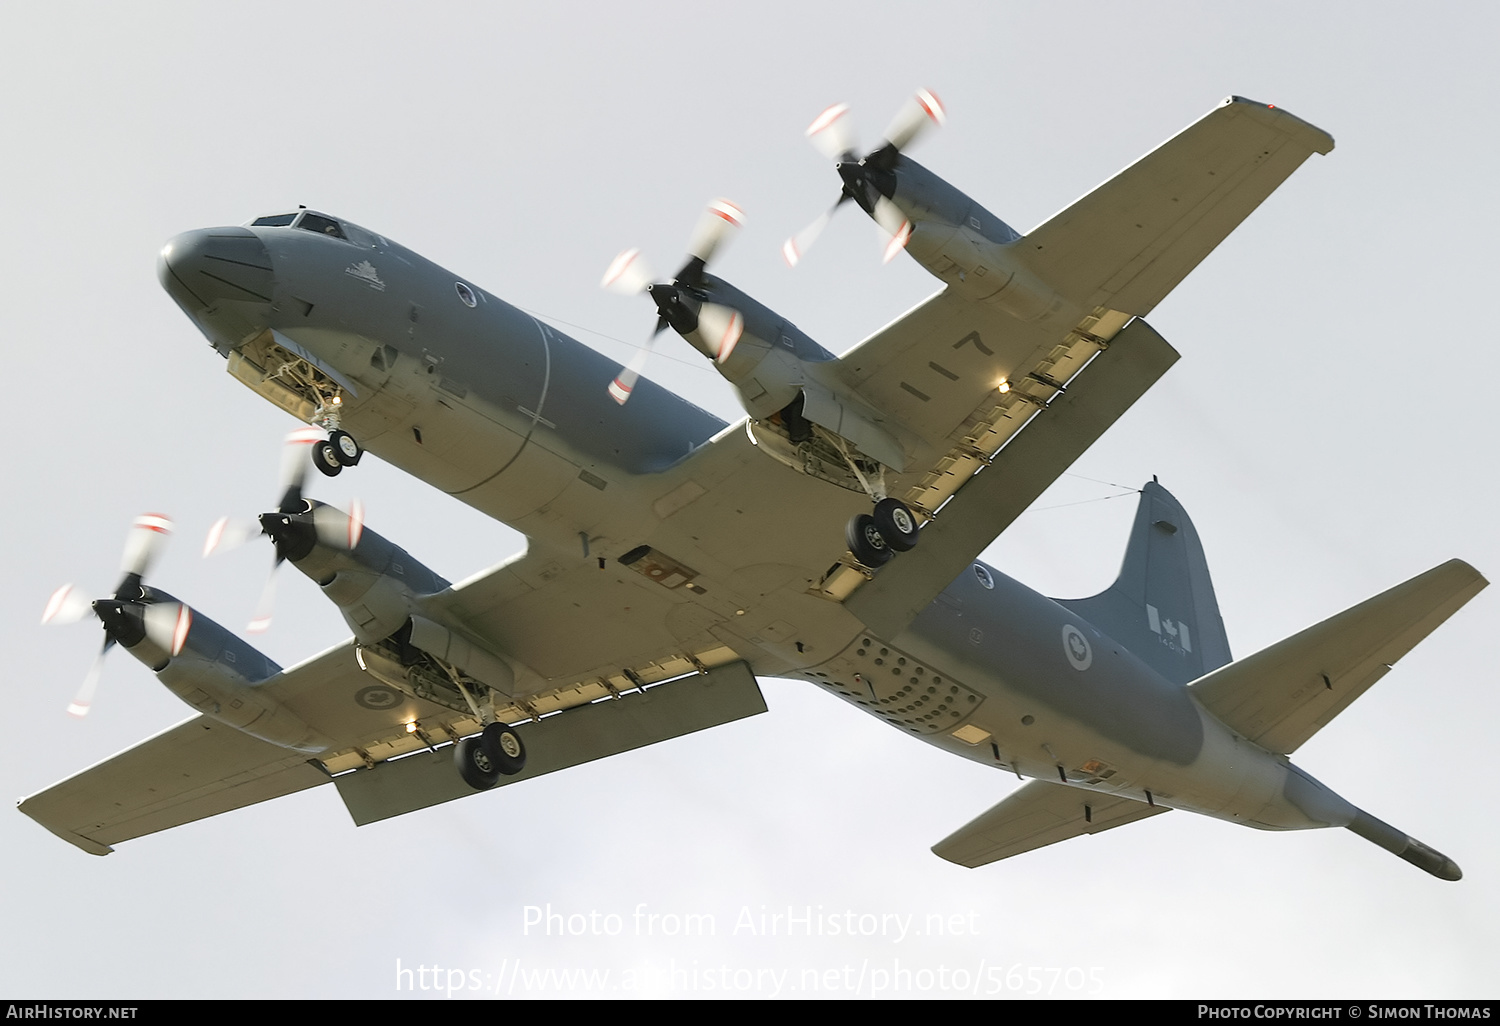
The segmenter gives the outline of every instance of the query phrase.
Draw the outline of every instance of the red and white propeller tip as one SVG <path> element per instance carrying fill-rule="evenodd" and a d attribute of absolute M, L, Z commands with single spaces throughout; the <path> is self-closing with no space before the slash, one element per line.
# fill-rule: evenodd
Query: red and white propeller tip
<path fill-rule="evenodd" d="M 704 304 L 698 315 L 698 331 L 715 354 L 715 362 L 721 366 L 730 358 L 743 332 L 743 316 L 735 309 L 718 304 Z"/>
<path fill-rule="evenodd" d="M 790 267 L 795 267 L 801 258 L 831 221 L 833 210 L 824 213 L 810 225 L 784 243 L 782 249 L 783 258 Z"/>
<path fill-rule="evenodd" d="M 913 98 L 900 109 L 885 133 L 885 139 L 898 150 L 905 149 L 928 124 L 942 126 L 946 121 L 946 112 L 938 97 L 928 89 L 919 89 Z"/>
<path fill-rule="evenodd" d="M 283 497 L 294 488 L 299 499 L 307 469 L 311 460 L 310 453 L 312 446 L 325 439 L 325 433 L 318 428 L 309 426 L 293 430 L 284 439 L 280 468 L 279 483 Z"/>
<path fill-rule="evenodd" d="M 184 604 L 175 602 L 151 604 L 145 607 L 143 615 L 146 634 L 151 642 L 174 657 L 180 653 L 185 644 L 193 619 L 192 609 Z"/>
<path fill-rule="evenodd" d="M 630 397 L 648 360 L 657 336 L 653 334 L 642 349 L 638 350 L 631 360 L 612 381 L 608 387 L 609 395 L 620 405 L 624 405 Z"/>
<path fill-rule="evenodd" d="M 710 202 L 695 228 L 687 251 L 689 255 L 700 259 L 705 263 L 710 262 L 718 247 L 737 230 L 744 226 L 744 213 L 737 205 L 725 199 L 717 199 Z"/>
<path fill-rule="evenodd" d="M 67 707 L 68 714 L 76 718 L 84 718 L 90 710 L 102 671 L 104 659 L 108 649 L 107 644 L 96 656 L 78 692 Z"/>
<path fill-rule="evenodd" d="M 847 103 L 837 103 L 823 110 L 806 129 L 805 134 L 812 144 L 828 159 L 835 160 L 854 152 L 856 143 Z"/>
<path fill-rule="evenodd" d="M 41 623 L 47 625 L 57 625 L 74 623 L 83 619 L 91 610 L 91 603 L 71 584 L 65 584 L 52 593 L 48 600 L 42 616 Z"/>
<path fill-rule="evenodd" d="M 331 547 L 352 550 L 357 546 L 362 535 L 365 515 L 364 506 L 361 500 L 352 498 L 348 512 L 326 505 L 321 505 L 315 508 L 312 515 L 315 528 L 320 542 Z"/>
<path fill-rule="evenodd" d="M 889 263 L 905 248 L 911 237 L 913 229 L 910 221 L 895 203 L 881 196 L 875 204 L 874 219 L 880 227 L 889 237 L 883 252 L 882 263 Z"/>
<path fill-rule="evenodd" d="M 171 519 L 159 513 L 149 513 L 136 517 L 128 534 L 121 566 L 122 573 L 144 576 L 159 553 L 162 545 L 173 530 Z"/>
<path fill-rule="evenodd" d="M 608 267 L 601 282 L 601 287 L 620 294 L 635 294 L 643 291 L 654 281 L 654 277 L 637 247 L 621 252 Z"/>

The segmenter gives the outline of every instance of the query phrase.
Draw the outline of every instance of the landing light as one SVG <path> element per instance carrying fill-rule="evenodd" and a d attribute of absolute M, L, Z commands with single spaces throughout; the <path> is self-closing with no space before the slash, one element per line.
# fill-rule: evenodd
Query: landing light
<path fill-rule="evenodd" d="M 417 721 L 411 721 L 405 724 L 405 729 L 408 734 L 414 733 L 418 730 Z"/>
<path fill-rule="evenodd" d="M 1008 393 L 1010 390 L 1010 384 L 1007 379 L 1001 379 L 997 386 L 997 390 L 1002 394 Z"/>

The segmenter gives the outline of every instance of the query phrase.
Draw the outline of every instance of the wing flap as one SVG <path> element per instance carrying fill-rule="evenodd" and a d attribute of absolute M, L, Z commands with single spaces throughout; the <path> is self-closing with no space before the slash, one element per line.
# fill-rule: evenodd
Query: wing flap
<path fill-rule="evenodd" d="M 944 452 L 1001 379 L 1020 379 L 1040 364 L 1044 356 L 1064 339 L 1067 331 L 1050 324 L 1030 324 L 943 290 L 876 333 L 841 358 L 841 374 L 865 401 L 930 446 Z"/>
<path fill-rule="evenodd" d="M 1042 780 L 1033 780 L 931 848 L 940 857 L 971 869 L 1078 836 L 1098 833 L 1170 810 L 1126 798 L 1104 795 Z"/>
<path fill-rule="evenodd" d="M 887 638 L 895 637 L 972 561 L 1179 359 L 1175 350 L 1143 321 L 1136 320 L 1119 332 L 1109 347 L 1094 358 L 1064 393 L 1033 418 L 991 461 L 991 465 L 968 480 L 922 532 L 920 547 L 893 562 L 846 600 L 846 607 L 872 630 Z"/>
<path fill-rule="evenodd" d="M 94 855 L 108 854 L 113 844 L 326 783 L 331 779 L 302 754 L 271 745 L 203 716 L 196 716 L 18 803 L 19 809 L 57 836 Z"/>
<path fill-rule="evenodd" d="M 528 749 L 527 764 L 520 774 L 500 779 L 503 786 L 765 712 L 766 705 L 754 677 L 745 663 L 735 662 L 697 676 L 659 686 L 612 701 L 602 701 L 554 715 L 523 729 Z M 477 793 L 458 777 L 449 748 L 427 755 L 418 755 L 335 777 L 338 790 L 356 824 L 361 826 Z"/>
<path fill-rule="evenodd" d="M 1216 718 L 1258 745 L 1280 754 L 1291 754 L 1387 673 L 1394 664 L 1489 583 L 1473 567 L 1460 560 L 1452 560 L 1246 658 L 1207 674 L 1191 686 L 1191 692 Z"/>
<path fill-rule="evenodd" d="M 1313 153 L 1330 153 L 1334 144 L 1329 134 L 1282 110 L 1239 97 L 1229 97 L 1219 107 L 1145 157 L 1029 233 L 1019 244 L 1029 264 L 1043 280 L 1087 309 L 1101 306 L 1143 317 Z"/>

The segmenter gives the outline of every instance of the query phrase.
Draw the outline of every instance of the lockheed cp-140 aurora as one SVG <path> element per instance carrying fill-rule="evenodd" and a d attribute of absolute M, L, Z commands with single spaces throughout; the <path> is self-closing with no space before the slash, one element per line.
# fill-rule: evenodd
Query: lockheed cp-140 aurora
<path fill-rule="evenodd" d="M 888 233 L 887 260 L 905 252 L 943 283 L 939 292 L 839 357 L 707 268 L 741 215 L 727 200 L 711 203 L 672 277 L 655 276 L 632 249 L 608 267 L 604 285 L 654 303 L 657 336 L 671 327 L 731 382 L 747 416 L 729 425 L 642 376 L 649 345 L 624 369 L 545 323 L 373 231 L 308 208 L 178 235 L 161 251 L 160 282 L 240 381 L 306 425 L 290 436 L 276 507 L 251 524 L 216 524 L 209 547 L 261 534 L 338 607 L 354 636 L 295 666 L 282 669 L 245 640 L 144 580 L 170 521 L 153 513 L 135 521 L 114 595 L 91 602 L 65 587 L 48 602 L 46 620 L 99 619 L 105 643 L 72 709 L 87 711 L 105 652 L 120 644 L 196 711 L 193 718 L 21 802 L 20 810 L 85 852 L 107 854 L 115 843 L 330 782 L 361 825 L 766 711 L 755 676 L 803 678 L 919 740 L 1029 781 L 933 847 L 938 856 L 970 867 L 1178 809 L 1268 830 L 1344 827 L 1440 878 L 1460 879 L 1454 861 L 1337 796 L 1288 757 L 1488 583 L 1469 565 L 1454 559 L 1246 658 L 1232 659 L 1200 539 L 1182 506 L 1155 479 L 1144 486 L 1118 581 L 1085 600 L 1050 600 L 978 560 L 978 555 L 1175 362 L 1179 354 L 1142 318 L 1309 156 L 1332 151 L 1330 135 L 1277 107 L 1235 97 L 1031 232 L 1021 234 L 903 152 L 923 128 L 945 118 L 936 96 L 921 90 L 870 152 L 859 152 L 844 104 L 827 109 L 807 131 L 839 173 L 838 206 L 853 201 Z M 305 495 L 308 467 L 332 475 L 357 465 L 367 451 L 527 535 L 525 553 L 454 585 L 366 525 L 361 509 L 340 510 Z M 832 209 L 783 247 L 794 264 L 833 215 Z M 270 622 L 269 585 L 251 630 Z"/>

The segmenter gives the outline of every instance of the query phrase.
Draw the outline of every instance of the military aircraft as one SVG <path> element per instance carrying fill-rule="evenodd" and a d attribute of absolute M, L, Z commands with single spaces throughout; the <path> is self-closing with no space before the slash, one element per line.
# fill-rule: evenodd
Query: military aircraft
<path fill-rule="evenodd" d="M 630 250 L 606 270 L 605 285 L 653 300 L 658 334 L 671 327 L 734 385 L 747 417 L 729 425 L 642 377 L 646 350 L 626 368 L 376 232 L 307 208 L 178 235 L 161 251 L 160 283 L 243 383 L 308 426 L 292 434 L 276 506 L 250 530 L 217 525 L 215 538 L 259 532 L 338 606 L 354 637 L 288 669 L 144 579 L 170 522 L 152 513 L 131 527 L 120 585 L 91 605 L 64 588 L 48 603 L 48 620 L 98 616 L 109 648 L 122 645 L 196 711 L 193 718 L 21 802 L 20 810 L 83 851 L 106 855 L 118 842 L 329 782 L 361 825 L 763 712 L 756 675 L 803 678 L 923 742 L 1030 781 L 933 848 L 939 856 L 970 867 L 1178 809 L 1268 830 L 1342 826 L 1440 878 L 1459 879 L 1455 862 L 1333 794 L 1288 757 L 1488 582 L 1455 559 L 1244 659 L 1232 660 L 1200 539 L 1182 506 L 1155 479 L 1144 486 L 1118 581 L 1091 599 L 1051 600 L 977 560 L 979 553 L 1173 365 L 1179 354 L 1142 318 L 1310 155 L 1333 150 L 1327 133 L 1274 106 L 1235 97 L 1031 232 L 1021 234 L 905 153 L 921 129 L 945 118 L 936 96 L 921 91 L 873 150 L 859 154 L 842 104 L 822 113 L 807 134 L 836 164 L 840 205 L 852 200 L 888 232 L 887 259 L 906 252 L 944 284 L 938 293 L 839 357 L 707 268 L 742 214 L 726 200 L 710 205 L 678 272 L 660 279 Z M 337 510 L 304 495 L 308 463 L 329 476 L 356 465 L 367 451 L 526 534 L 526 552 L 454 585 L 365 525 L 362 510 Z M 795 264 L 833 211 L 789 241 L 782 254 Z M 88 708 L 98 662 L 73 708 Z"/>

